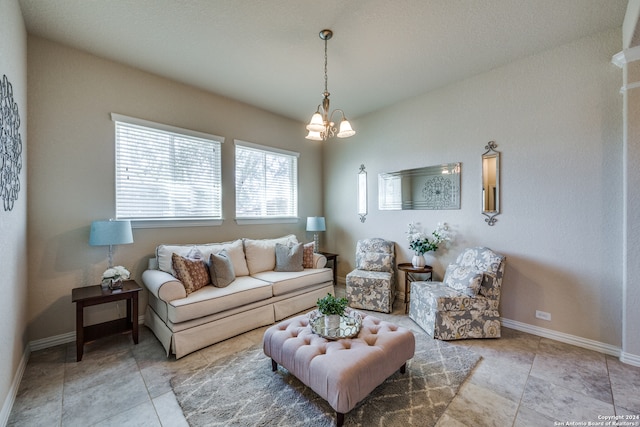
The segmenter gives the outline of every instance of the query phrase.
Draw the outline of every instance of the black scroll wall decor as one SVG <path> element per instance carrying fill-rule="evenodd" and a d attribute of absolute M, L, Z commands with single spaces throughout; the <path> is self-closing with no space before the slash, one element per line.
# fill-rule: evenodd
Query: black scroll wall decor
<path fill-rule="evenodd" d="M 0 193 L 3 203 L 5 211 L 11 211 L 18 196 L 20 189 L 20 181 L 19 179 L 22 166 L 22 145 L 21 136 L 19 132 L 20 124 L 18 105 L 14 102 L 12 85 L 4 74 L 0 86 Z"/>

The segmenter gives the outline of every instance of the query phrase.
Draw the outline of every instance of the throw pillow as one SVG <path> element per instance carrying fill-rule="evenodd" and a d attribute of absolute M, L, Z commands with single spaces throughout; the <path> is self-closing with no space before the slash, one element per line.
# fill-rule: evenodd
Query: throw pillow
<path fill-rule="evenodd" d="M 311 242 L 303 245 L 303 268 L 314 268 L 314 242 Z"/>
<path fill-rule="evenodd" d="M 174 253 L 172 256 L 172 260 L 173 268 L 176 272 L 177 277 L 182 283 L 185 288 L 187 295 L 200 289 L 210 283 L 210 278 L 204 261 L 200 260 L 191 260 Z"/>
<path fill-rule="evenodd" d="M 483 277 L 482 273 L 474 267 L 457 265 L 458 264 L 450 264 L 447 268 L 443 282 L 447 286 L 471 297 L 475 297 L 479 292 Z"/>
<path fill-rule="evenodd" d="M 212 284 L 217 287 L 222 288 L 227 286 L 235 280 L 235 274 L 233 264 L 226 250 L 223 250 L 217 254 L 212 253 L 210 256 L 209 268 L 209 272 Z"/>
<path fill-rule="evenodd" d="M 277 242 L 275 246 L 276 264 L 274 271 L 279 272 L 295 272 L 303 270 L 303 245 L 300 243 L 289 246 Z"/>

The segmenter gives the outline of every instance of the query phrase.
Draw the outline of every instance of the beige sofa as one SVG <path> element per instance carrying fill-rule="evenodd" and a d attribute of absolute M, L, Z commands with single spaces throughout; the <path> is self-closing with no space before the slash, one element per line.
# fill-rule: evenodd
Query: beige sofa
<path fill-rule="evenodd" d="M 239 239 L 231 242 L 190 245 L 161 245 L 156 248 L 156 257 L 150 260 L 149 269 L 143 272 L 142 280 L 149 293 L 144 323 L 151 329 L 169 354 L 174 353 L 177 359 L 197 350 L 250 330 L 270 324 L 315 306 L 317 299 L 329 293 L 334 294 L 332 269 L 325 267 L 327 260 L 322 254 L 313 254 L 313 267 L 296 272 L 273 271 L 276 265 L 275 247 L 277 243 L 290 244 L 298 242 L 294 234 L 276 239 Z M 226 287 L 220 288 L 208 285 L 188 295 L 182 283 L 176 277 L 171 260 L 173 253 L 186 257 L 195 247 L 206 260 L 211 253 L 219 254 L 224 248 L 231 261 L 236 277 L 234 281 Z"/>

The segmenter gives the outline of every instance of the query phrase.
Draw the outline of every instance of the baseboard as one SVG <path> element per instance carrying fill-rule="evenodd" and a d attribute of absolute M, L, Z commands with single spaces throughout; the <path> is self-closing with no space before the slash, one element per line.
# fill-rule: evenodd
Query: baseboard
<path fill-rule="evenodd" d="M 508 319 L 501 318 L 502 325 L 506 327 L 550 339 L 584 348 L 602 353 L 620 358 L 621 361 L 637 366 L 639 365 L 622 360 L 622 353 L 620 348 L 612 345 L 552 330 L 531 325 Z M 635 358 L 640 359 L 637 355 Z"/>
<path fill-rule="evenodd" d="M 619 358 L 621 362 L 631 365 L 640 367 L 640 356 L 624 352 L 621 352 L 620 356 Z"/>
<path fill-rule="evenodd" d="M 19 388 L 23 376 L 27 365 L 30 354 L 30 347 L 28 344 L 24 351 L 16 372 L 13 379 L 0 413 L 0 426 L 6 426 L 8 422 Z"/>
<path fill-rule="evenodd" d="M 31 352 L 48 348 L 76 341 L 76 333 L 74 331 L 63 334 L 38 340 L 30 341 L 29 346 Z M 138 319 L 139 326 L 144 324 L 144 315 L 140 315 Z"/>

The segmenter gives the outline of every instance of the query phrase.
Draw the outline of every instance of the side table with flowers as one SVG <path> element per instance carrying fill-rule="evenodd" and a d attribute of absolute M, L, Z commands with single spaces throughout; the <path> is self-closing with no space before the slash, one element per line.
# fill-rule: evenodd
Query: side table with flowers
<path fill-rule="evenodd" d="M 419 230 L 418 223 L 411 222 L 408 226 L 408 231 L 406 232 L 409 243 L 409 247 L 414 253 L 412 260 L 412 265 L 417 268 L 425 267 L 426 263 L 424 256 L 426 252 L 436 251 L 440 244 L 448 242 L 451 240 L 451 233 L 447 223 L 438 223 L 436 229 L 431 233 L 431 237 Z"/>

